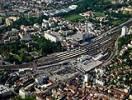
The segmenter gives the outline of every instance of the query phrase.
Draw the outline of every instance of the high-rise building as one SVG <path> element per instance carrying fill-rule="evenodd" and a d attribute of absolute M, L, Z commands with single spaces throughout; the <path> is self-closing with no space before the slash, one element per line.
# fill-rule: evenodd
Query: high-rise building
<path fill-rule="evenodd" d="M 125 36 L 128 32 L 128 28 L 125 26 L 123 26 L 122 29 L 121 33 L 121 37 Z"/>

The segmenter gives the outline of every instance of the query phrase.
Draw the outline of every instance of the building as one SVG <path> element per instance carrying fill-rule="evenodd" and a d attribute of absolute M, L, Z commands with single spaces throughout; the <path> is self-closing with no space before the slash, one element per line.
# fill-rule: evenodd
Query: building
<path fill-rule="evenodd" d="M 121 8 L 121 11 L 124 13 L 132 14 L 132 6 L 128 6 L 130 7 L 125 7 Z"/>
<path fill-rule="evenodd" d="M 53 3 L 55 1 L 53 0 L 43 0 L 48 4 Z"/>
<path fill-rule="evenodd" d="M 9 99 L 12 95 L 13 97 L 13 93 L 10 89 L 3 85 L 0 85 L 0 99 L 3 100 Z"/>
<path fill-rule="evenodd" d="M 90 71 L 96 67 L 100 66 L 102 63 L 101 61 L 98 61 L 98 60 L 95 61 L 91 59 L 89 59 L 90 58 L 86 59 L 87 60 L 81 61 L 77 63 L 77 69 L 80 70 L 81 72 L 86 73 Z M 89 59 L 89 60 L 88 59 Z"/>
<path fill-rule="evenodd" d="M 125 26 L 123 26 L 122 29 L 121 33 L 121 37 L 125 36 L 128 32 L 128 28 Z"/>
<path fill-rule="evenodd" d="M 112 0 L 112 3 L 115 4 L 123 4 L 125 2 L 130 1 L 128 0 Z"/>
<path fill-rule="evenodd" d="M 73 5 L 69 6 L 69 9 L 74 10 L 79 6 L 76 5 Z"/>
<path fill-rule="evenodd" d="M 31 96 L 31 93 L 28 91 L 27 91 L 23 88 L 22 87 L 19 91 L 19 96 L 23 99 L 24 99 L 29 96 Z"/>
<path fill-rule="evenodd" d="M 132 26 L 130 26 L 128 34 L 132 34 Z"/>
<path fill-rule="evenodd" d="M 21 32 L 23 33 L 19 33 L 20 39 L 26 41 L 32 40 L 31 39 L 31 38 L 30 34 L 26 32 Z"/>
<path fill-rule="evenodd" d="M 44 75 L 40 77 L 35 79 L 36 84 L 43 85 L 43 84 L 47 84 L 49 79 L 50 78 L 46 75 Z"/>
<path fill-rule="evenodd" d="M 47 31 L 49 32 L 45 32 L 44 35 L 44 37 L 48 40 L 52 41 L 53 42 L 58 42 L 63 40 L 63 38 L 59 33 L 55 32 Z"/>
<path fill-rule="evenodd" d="M 13 22 L 14 22 L 20 18 L 18 17 L 8 17 L 10 18 L 6 18 L 5 21 L 7 26 L 9 26 L 13 24 Z"/>

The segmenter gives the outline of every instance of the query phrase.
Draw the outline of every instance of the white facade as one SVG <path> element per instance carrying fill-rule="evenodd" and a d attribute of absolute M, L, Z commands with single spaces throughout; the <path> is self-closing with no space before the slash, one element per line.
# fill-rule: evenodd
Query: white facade
<path fill-rule="evenodd" d="M 19 35 L 21 39 L 22 40 L 26 40 L 27 41 L 31 40 L 31 38 L 30 34 L 26 33 L 19 33 Z"/>
<path fill-rule="evenodd" d="M 128 35 L 131 34 L 132 34 L 132 25 L 129 30 Z"/>
<path fill-rule="evenodd" d="M 54 0 L 41 0 L 44 2 L 48 4 L 52 3 Z"/>
<path fill-rule="evenodd" d="M 63 37 L 57 32 L 47 31 L 48 32 L 44 33 L 44 37 L 48 40 L 52 41 L 53 42 L 63 41 Z"/>
<path fill-rule="evenodd" d="M 102 86 L 104 85 L 104 82 L 100 80 L 97 80 L 96 78 L 96 84 L 98 84 Z"/>
<path fill-rule="evenodd" d="M 24 89 L 20 89 L 19 92 L 19 96 L 23 99 L 25 99 L 26 93 Z"/>
<path fill-rule="evenodd" d="M 76 5 L 73 5 L 69 6 L 69 9 L 74 10 L 79 6 Z"/>
<path fill-rule="evenodd" d="M 125 26 L 122 27 L 121 37 L 125 36 L 128 32 L 128 28 Z"/>
<path fill-rule="evenodd" d="M 49 40 L 53 42 L 58 42 L 59 40 L 60 39 L 56 39 L 58 38 L 48 33 L 45 33 L 44 36 L 47 40 Z"/>
<path fill-rule="evenodd" d="M 88 75 L 86 73 L 84 76 L 84 83 L 87 83 L 88 81 Z"/>

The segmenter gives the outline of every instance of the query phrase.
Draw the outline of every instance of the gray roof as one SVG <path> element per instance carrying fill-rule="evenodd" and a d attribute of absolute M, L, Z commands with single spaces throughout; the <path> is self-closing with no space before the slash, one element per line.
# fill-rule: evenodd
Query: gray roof
<path fill-rule="evenodd" d="M 87 64 L 87 62 L 83 63 L 80 63 L 77 65 L 78 69 L 84 72 L 88 72 L 89 71 L 102 64 L 102 62 L 100 61 L 90 61 L 89 63 L 89 60 Z"/>

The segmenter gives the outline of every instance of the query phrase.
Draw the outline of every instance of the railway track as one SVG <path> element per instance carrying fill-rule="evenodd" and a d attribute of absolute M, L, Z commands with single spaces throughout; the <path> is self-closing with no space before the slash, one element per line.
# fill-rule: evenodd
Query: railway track
<path fill-rule="evenodd" d="M 112 45 L 116 39 L 118 35 L 118 34 L 116 35 L 112 35 L 111 37 L 107 36 L 106 37 L 102 39 L 102 38 L 97 41 L 91 45 L 90 43 L 90 45 L 86 45 L 80 48 L 72 49 L 74 50 L 64 52 L 57 54 L 52 57 L 48 57 L 50 58 L 43 61 L 46 61 L 42 63 L 44 64 L 40 63 L 43 65 L 46 65 L 56 63 L 60 61 L 62 61 L 76 57 L 83 54 L 87 54 L 86 53 L 92 56 L 97 54 L 106 49 Z M 54 58 L 56 59 L 53 59 Z"/>
<path fill-rule="evenodd" d="M 39 59 L 35 60 L 36 63 L 38 67 L 41 66 L 57 63 L 65 60 L 73 58 L 86 53 L 92 56 L 93 55 L 95 55 L 103 50 L 104 50 L 110 47 L 111 45 L 114 41 L 118 37 L 121 30 L 121 27 L 125 25 L 127 26 L 132 25 L 132 17 L 131 19 L 124 23 L 104 33 L 99 37 L 98 36 L 95 40 L 94 38 L 93 40 L 90 44 L 82 46 L 79 49 L 79 47 L 74 49 L 70 51 L 67 51 L 55 54 L 50 55 L 46 57 L 43 57 Z M 18 67 L 19 68 L 26 68 L 24 67 L 28 68 L 26 67 L 32 68 L 33 63 L 31 61 L 31 63 L 19 65 L 14 65 L 8 66 L 12 69 L 13 67 L 14 69 Z M 1 65 L 0 68 L 1 70 Z M 4 68 L 3 66 L 2 68 Z"/>

